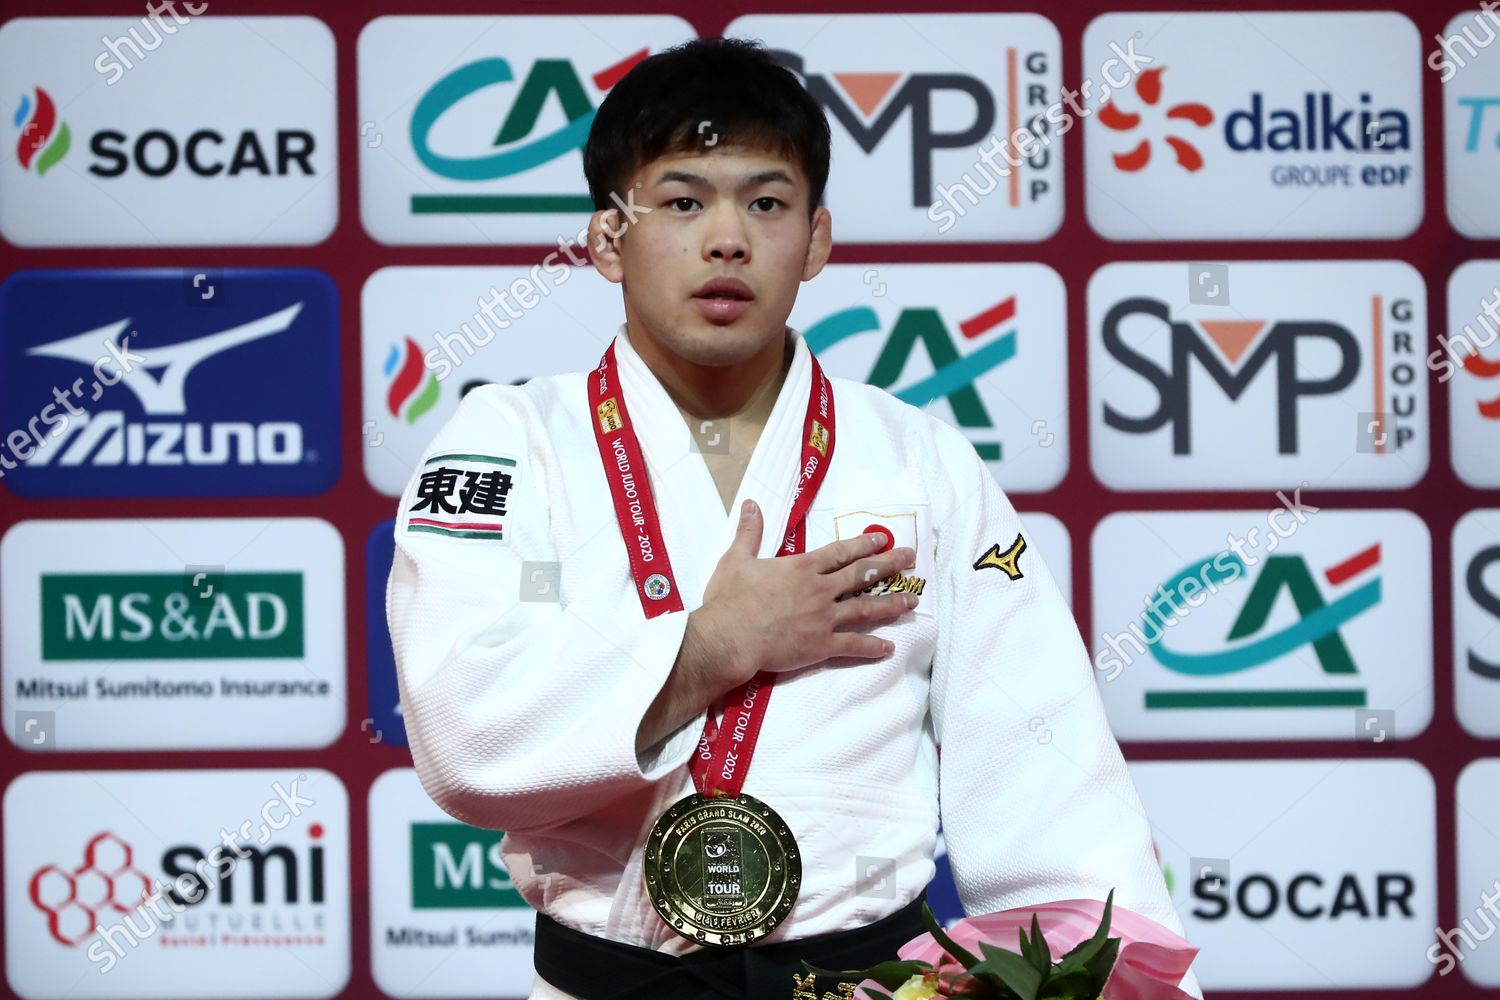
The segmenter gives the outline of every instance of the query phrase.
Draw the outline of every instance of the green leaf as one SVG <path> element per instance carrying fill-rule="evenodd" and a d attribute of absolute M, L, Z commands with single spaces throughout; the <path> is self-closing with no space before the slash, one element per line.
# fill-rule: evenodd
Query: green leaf
<path fill-rule="evenodd" d="M 923 922 L 929 932 L 948 954 L 968 968 L 978 963 L 980 959 L 958 945 L 944 930 L 936 920 L 924 898 L 922 903 L 921 912 Z"/>
<path fill-rule="evenodd" d="M 1052 961 L 1049 947 L 1041 931 L 1037 915 L 1033 913 L 1031 933 L 1032 946 L 1035 950 L 1033 961 L 1039 972 L 1046 976 L 1052 966 Z"/>
<path fill-rule="evenodd" d="M 1108 933 L 1112 912 L 1112 903 L 1113 889 L 1111 889 L 1106 900 L 1100 926 L 1091 938 L 1079 944 L 1065 955 L 1059 964 L 1058 973 L 1066 973 L 1084 967 L 1095 958 L 1108 938 Z"/>
<path fill-rule="evenodd" d="M 984 961 L 968 970 L 975 975 L 988 973 L 998 976 L 1005 985 L 1016 993 L 1020 1000 L 1036 1000 L 1043 976 L 1027 959 L 1015 953 L 981 941 L 979 946 L 985 957 Z"/>
<path fill-rule="evenodd" d="M 1086 963 L 1085 968 L 1101 988 L 1108 977 L 1117 957 L 1119 947 L 1121 942 L 1121 938 L 1110 938 L 1090 960 Z"/>

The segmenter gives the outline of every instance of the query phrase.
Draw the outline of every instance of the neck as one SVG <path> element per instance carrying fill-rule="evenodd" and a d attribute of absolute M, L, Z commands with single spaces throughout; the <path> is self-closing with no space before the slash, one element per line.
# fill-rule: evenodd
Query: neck
<path fill-rule="evenodd" d="M 628 329 L 632 345 L 682 412 L 689 417 L 703 419 L 751 418 L 767 415 L 774 406 L 794 354 L 794 346 L 788 334 L 775 338 L 754 356 L 734 365 L 716 366 L 697 364 L 664 349 L 649 336 L 638 337 Z"/>

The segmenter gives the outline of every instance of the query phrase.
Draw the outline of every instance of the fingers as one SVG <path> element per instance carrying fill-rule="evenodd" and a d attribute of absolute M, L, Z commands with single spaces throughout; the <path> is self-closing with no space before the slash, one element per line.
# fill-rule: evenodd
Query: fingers
<path fill-rule="evenodd" d="M 866 659 L 878 659 L 888 655 L 894 650 L 894 644 L 887 640 L 857 632 L 835 633 L 829 657 L 854 657 Z"/>
<path fill-rule="evenodd" d="M 902 570 L 912 566 L 915 560 L 915 550 L 910 547 L 900 547 L 877 555 L 862 559 L 830 575 L 837 590 L 835 596 L 837 598 L 849 593 L 865 590 L 874 584 L 897 574 Z"/>
<path fill-rule="evenodd" d="M 831 573 L 847 565 L 856 559 L 877 552 L 885 542 L 885 536 L 871 532 L 829 543 L 805 555 L 807 559 L 819 574 Z"/>
<path fill-rule="evenodd" d="M 915 608 L 919 602 L 919 596 L 909 593 L 895 593 L 897 594 L 867 595 L 836 603 L 834 607 L 835 628 L 846 625 L 869 625 L 881 623 L 897 617 Z"/>
<path fill-rule="evenodd" d="M 759 507 L 753 500 L 748 499 L 743 503 L 740 517 L 730 551 L 737 551 L 753 558 L 758 556 L 763 528 L 763 520 Z"/>

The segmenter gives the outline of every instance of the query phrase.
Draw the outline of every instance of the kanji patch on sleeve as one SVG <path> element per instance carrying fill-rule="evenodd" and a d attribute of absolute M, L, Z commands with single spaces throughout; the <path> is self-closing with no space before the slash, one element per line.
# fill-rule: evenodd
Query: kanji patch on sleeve
<path fill-rule="evenodd" d="M 517 460 L 507 456 L 476 453 L 447 453 L 431 456 L 420 470 L 414 487 L 403 502 L 402 518 L 406 532 L 438 534 L 457 538 L 502 540 L 518 468 Z"/>

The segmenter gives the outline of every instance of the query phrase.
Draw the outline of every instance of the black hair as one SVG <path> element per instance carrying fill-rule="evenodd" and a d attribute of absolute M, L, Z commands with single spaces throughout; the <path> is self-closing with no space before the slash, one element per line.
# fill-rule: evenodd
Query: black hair
<path fill-rule="evenodd" d="M 759 41 L 741 38 L 701 38 L 685 42 L 644 59 L 615 84 L 598 109 L 583 150 L 584 171 L 595 209 L 614 208 L 611 191 L 624 198 L 623 186 L 639 167 L 663 155 L 705 149 L 710 142 L 770 150 L 799 164 L 810 185 L 809 214 L 821 202 L 829 171 L 830 131 L 825 114 L 794 73 L 780 64 Z"/>

